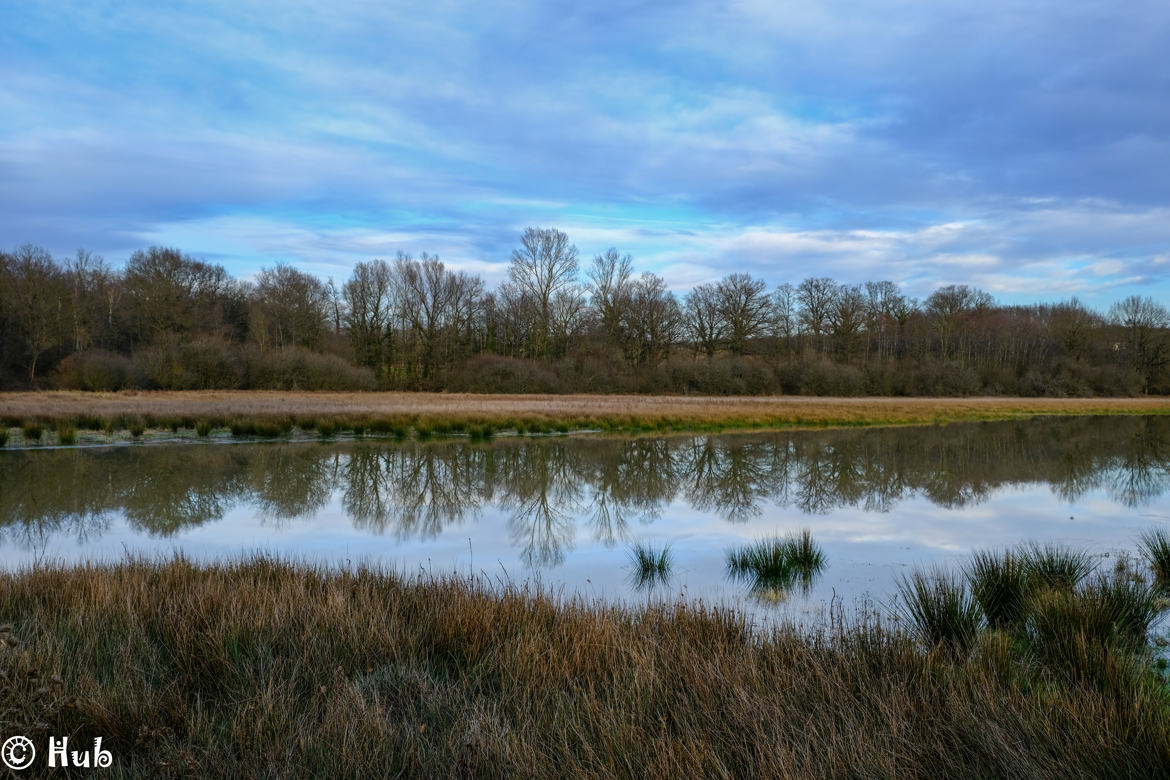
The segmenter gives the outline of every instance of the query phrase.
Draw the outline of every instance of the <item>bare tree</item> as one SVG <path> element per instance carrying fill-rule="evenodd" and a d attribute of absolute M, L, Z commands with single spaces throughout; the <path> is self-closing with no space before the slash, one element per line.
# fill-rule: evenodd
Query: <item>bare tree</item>
<path fill-rule="evenodd" d="M 627 359 L 639 365 L 655 365 L 668 356 L 671 347 L 681 336 L 681 312 L 677 301 L 662 278 L 652 273 L 643 273 L 641 277 L 633 283 L 621 325 L 623 342 Z"/>
<path fill-rule="evenodd" d="M 355 265 L 352 275 L 342 288 L 342 296 L 345 305 L 343 319 L 357 362 L 362 365 L 377 369 L 383 368 L 389 359 L 392 346 L 390 332 L 395 292 L 393 275 L 390 265 L 384 260 L 376 259 Z"/>
<path fill-rule="evenodd" d="M 951 284 L 938 289 L 928 297 L 925 303 L 926 311 L 933 323 L 940 340 L 940 351 L 943 359 L 950 359 L 954 352 L 954 341 L 962 325 L 975 313 L 992 307 L 993 300 L 989 293 L 966 285 L 955 285 Z"/>
<path fill-rule="evenodd" d="M 283 263 L 278 263 L 273 269 L 261 269 L 252 292 L 253 301 L 251 323 L 253 335 L 262 347 L 271 345 L 280 348 L 297 345 L 313 348 L 319 347 L 330 315 L 331 303 L 329 290 L 319 279 Z"/>
<path fill-rule="evenodd" d="M 832 338 L 838 355 L 846 361 L 851 360 L 856 352 L 859 338 L 865 323 L 866 300 L 858 285 L 840 285 L 829 309 L 828 318 Z"/>
<path fill-rule="evenodd" d="M 695 287 L 685 298 L 685 326 L 696 352 L 703 350 L 709 359 L 714 355 L 725 334 L 726 326 L 720 312 L 719 297 L 716 287 L 711 284 L 703 284 Z"/>
<path fill-rule="evenodd" d="M 68 309 L 70 298 L 68 281 L 66 275 L 46 250 L 26 243 L 10 255 L 2 266 L 3 274 L 2 278 L 7 306 L 19 332 L 28 358 L 28 380 L 35 383 L 39 358 L 45 353 L 61 345 L 68 338 L 71 315 Z"/>
<path fill-rule="evenodd" d="M 611 248 L 604 253 L 594 257 L 588 273 L 591 304 L 596 313 L 605 336 L 612 345 L 620 347 L 622 339 L 621 326 L 623 315 L 631 296 L 632 257 L 628 254 L 623 256 L 615 248 Z"/>
<path fill-rule="evenodd" d="M 1143 392 L 1149 392 L 1149 385 L 1155 373 L 1167 363 L 1167 335 L 1165 331 L 1170 322 L 1170 312 L 1163 306 L 1151 298 L 1134 295 L 1114 304 L 1110 311 L 1110 320 L 1124 329 L 1126 350 L 1131 362 L 1143 378 Z"/>
<path fill-rule="evenodd" d="M 576 247 L 569 243 L 568 235 L 558 230 L 535 228 L 526 228 L 521 240 L 521 248 L 513 251 L 509 271 L 509 279 L 519 292 L 530 297 L 535 304 L 539 318 L 538 322 L 536 352 L 544 358 L 550 355 L 554 298 L 560 293 L 568 292 L 575 286 L 578 270 L 578 253 Z M 570 308 L 562 300 L 561 309 Z"/>
<path fill-rule="evenodd" d="M 743 273 L 734 273 L 721 280 L 716 288 L 719 312 L 727 330 L 728 346 L 734 354 L 745 354 L 749 340 L 762 335 L 771 317 L 770 302 L 765 290 L 765 282 Z"/>
<path fill-rule="evenodd" d="M 824 350 L 823 337 L 826 334 L 830 308 L 837 291 L 837 283 L 829 277 L 810 277 L 802 281 L 796 291 L 797 300 L 800 306 L 800 322 L 805 332 L 813 336 L 820 350 Z"/>

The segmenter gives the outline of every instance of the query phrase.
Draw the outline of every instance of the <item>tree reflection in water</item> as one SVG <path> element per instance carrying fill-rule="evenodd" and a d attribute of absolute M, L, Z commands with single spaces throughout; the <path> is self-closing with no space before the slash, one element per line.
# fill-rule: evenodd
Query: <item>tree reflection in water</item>
<path fill-rule="evenodd" d="M 502 438 L 481 445 L 453 439 L 426 443 L 352 442 L 326 446 L 311 444 L 202 445 L 0 451 L 0 538 L 36 550 L 51 536 L 98 539 L 118 514 L 143 534 L 166 537 L 220 518 L 233 508 L 251 509 L 267 523 L 287 524 L 320 512 L 336 500 L 355 527 L 377 534 L 391 532 L 402 538 L 427 539 L 476 517 L 488 504 L 506 511 L 509 540 L 532 566 L 555 566 L 571 548 L 582 523 L 598 541 L 610 546 L 633 538 L 633 525 L 651 523 L 675 500 L 735 524 L 756 517 L 770 504 L 819 515 L 845 507 L 887 512 L 908 498 L 919 495 L 946 509 L 977 504 L 1005 485 L 1048 483 L 1056 496 L 1068 503 L 1097 488 L 1123 507 L 1142 507 L 1165 493 L 1170 482 L 1170 420 L 1157 417 L 1052 418 L 1029 421 L 905 428 L 634 438 Z"/>

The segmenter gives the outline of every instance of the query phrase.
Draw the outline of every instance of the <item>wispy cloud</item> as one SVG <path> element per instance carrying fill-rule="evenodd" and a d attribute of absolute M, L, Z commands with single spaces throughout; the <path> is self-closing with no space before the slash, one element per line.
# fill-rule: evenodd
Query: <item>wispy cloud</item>
<path fill-rule="evenodd" d="M 616 244 L 681 288 L 734 269 L 756 272 L 774 283 L 817 272 L 852 281 L 885 276 L 922 295 L 935 282 L 980 283 L 1002 296 L 1166 294 L 1170 239 L 1170 101 L 1164 52 L 1170 37 L 1170 7 L 1156 0 L 1041 2 L 876 1 L 590 4 L 510 0 L 473 15 L 455 2 L 373 4 L 332 2 L 80 5 L 64 20 L 56 3 L 26 2 L 6 8 L 0 47 L 0 245 L 34 241 L 63 254 L 82 244 L 117 260 L 147 240 L 178 245 L 246 274 L 282 258 L 341 277 L 355 260 L 396 250 L 431 251 L 495 279 L 525 224 L 559 225 L 588 254 Z"/>

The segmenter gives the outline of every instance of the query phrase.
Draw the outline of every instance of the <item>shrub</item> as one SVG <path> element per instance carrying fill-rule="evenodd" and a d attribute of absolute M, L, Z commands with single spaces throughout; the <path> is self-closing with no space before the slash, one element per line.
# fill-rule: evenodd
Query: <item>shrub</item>
<path fill-rule="evenodd" d="M 65 357 L 54 372 L 54 379 L 56 386 L 65 389 L 77 389 L 89 391 L 114 391 L 145 386 L 145 379 L 136 368 L 132 360 L 125 356 L 103 350 L 91 350 L 83 352 L 74 353 Z"/>
<path fill-rule="evenodd" d="M 454 391 L 492 393 L 555 393 L 563 391 L 555 374 L 547 367 L 533 361 L 493 355 L 480 355 L 469 360 L 453 372 L 447 386 Z"/>

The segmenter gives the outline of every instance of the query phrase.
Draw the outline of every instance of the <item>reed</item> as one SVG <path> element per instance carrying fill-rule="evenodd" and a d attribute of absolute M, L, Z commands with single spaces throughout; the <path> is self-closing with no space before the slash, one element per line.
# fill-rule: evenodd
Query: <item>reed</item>
<path fill-rule="evenodd" d="M 670 544 L 665 544 L 659 550 L 647 543 L 637 542 L 631 548 L 629 554 L 635 585 L 639 588 L 661 584 L 668 582 L 673 563 L 673 556 Z"/>
<path fill-rule="evenodd" d="M 1170 590 L 1170 535 L 1160 528 L 1144 531 L 1139 538 L 1139 549 L 1154 575 L 1156 584 L 1164 591 Z"/>
<path fill-rule="evenodd" d="M 964 571 L 974 598 L 988 622 L 994 629 L 1005 630 L 1015 627 L 1023 617 L 1027 600 L 1030 594 L 1029 566 L 1026 558 L 1019 553 L 1010 550 L 1002 553 L 976 551 Z"/>
<path fill-rule="evenodd" d="M 975 644 L 983 624 L 978 604 L 967 588 L 964 580 L 941 570 L 930 572 L 914 571 L 899 581 L 898 588 L 900 597 L 899 612 L 919 641 L 929 647 L 942 648 L 959 657 L 966 656 Z"/>
<path fill-rule="evenodd" d="M 25 423 L 21 426 L 22 434 L 22 438 L 25 443 L 39 443 L 43 435 L 44 429 L 43 425 L 37 422 L 31 421 Z"/>
<path fill-rule="evenodd" d="M 1073 549 L 1057 544 L 1044 544 L 1033 543 L 1024 547 L 1020 553 L 1031 587 L 1071 591 L 1095 570 L 1096 566 L 1092 558 L 1087 552 Z"/>
<path fill-rule="evenodd" d="M 77 438 L 77 429 L 71 424 L 59 422 L 56 427 L 56 431 L 58 443 L 63 446 L 68 446 L 76 444 Z"/>

